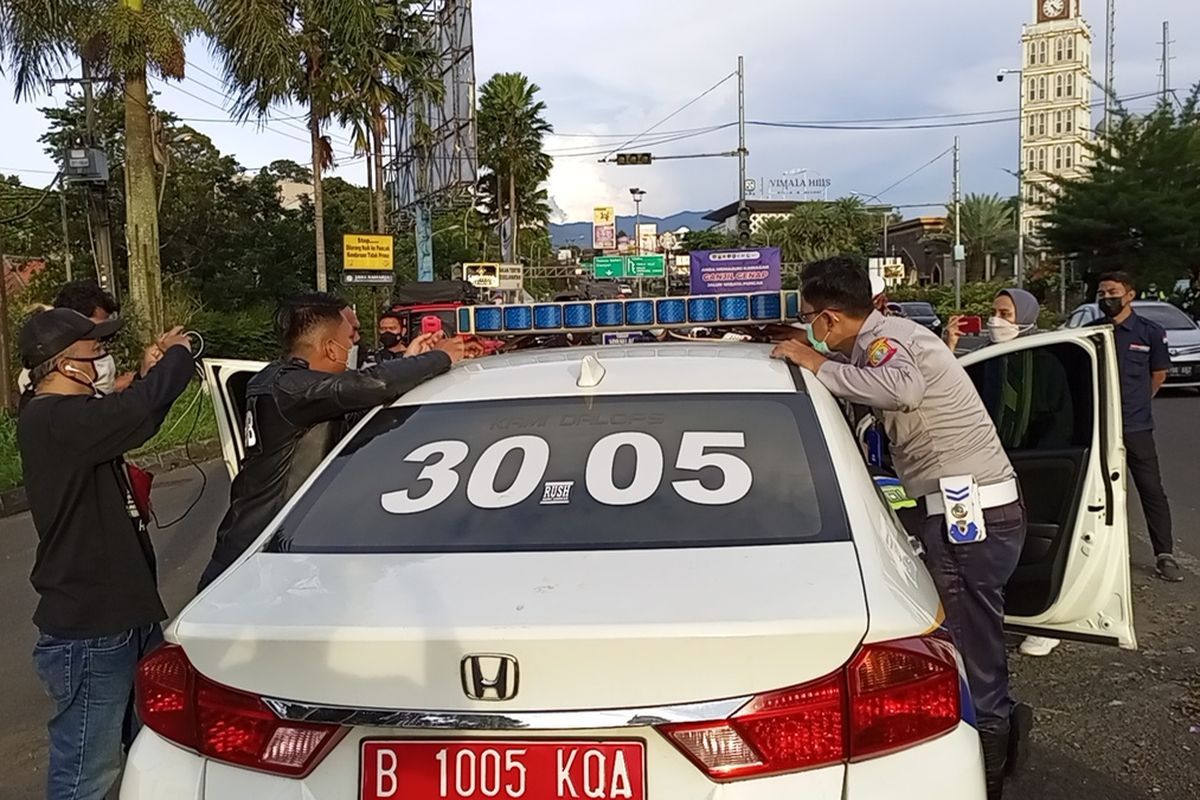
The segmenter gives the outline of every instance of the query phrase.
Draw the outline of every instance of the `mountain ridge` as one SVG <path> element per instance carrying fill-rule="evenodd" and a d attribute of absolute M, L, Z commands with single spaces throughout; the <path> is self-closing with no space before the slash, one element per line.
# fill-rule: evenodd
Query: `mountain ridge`
<path fill-rule="evenodd" d="M 691 230 L 705 230 L 713 224 L 704 218 L 711 210 L 696 211 L 688 210 L 661 217 L 642 215 L 640 220 L 644 224 L 656 223 L 660 234 L 668 230 L 673 231 L 685 226 Z M 549 229 L 554 246 L 559 247 L 578 246 L 586 248 L 591 246 L 592 221 L 584 221 L 550 224 Z M 632 215 L 624 216 L 618 215 L 616 219 L 618 232 L 622 231 L 633 238 L 636 218 Z"/>

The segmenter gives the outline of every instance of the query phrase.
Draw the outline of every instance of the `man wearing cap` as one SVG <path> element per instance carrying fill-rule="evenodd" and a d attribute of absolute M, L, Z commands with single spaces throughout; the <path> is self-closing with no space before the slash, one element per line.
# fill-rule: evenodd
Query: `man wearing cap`
<path fill-rule="evenodd" d="M 131 694 L 137 660 L 162 639 L 159 624 L 167 615 L 157 590 L 155 559 L 145 512 L 140 509 L 122 455 L 144 444 L 157 432 L 173 403 L 185 390 L 193 371 L 188 339 L 176 328 L 160 337 L 156 345 L 163 355 L 142 379 L 125 391 L 106 395 L 99 391 L 97 363 L 106 358 L 102 341 L 116 333 L 122 321 L 114 319 L 98 323 L 71 309 L 58 308 L 33 315 L 19 334 L 20 357 L 30 372 L 33 393 L 24 406 L 16 426 L 27 496 L 39 540 L 31 581 L 40 598 L 33 619 L 40 633 L 33 654 L 36 672 L 56 708 L 48 724 L 50 752 L 46 791 L 48 799 L 102 800 L 119 775 L 122 744 L 132 742 Z"/>

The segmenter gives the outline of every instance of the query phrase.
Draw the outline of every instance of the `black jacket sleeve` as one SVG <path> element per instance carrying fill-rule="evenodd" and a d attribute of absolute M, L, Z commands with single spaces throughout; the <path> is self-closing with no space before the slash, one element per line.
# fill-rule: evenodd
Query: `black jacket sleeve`
<path fill-rule="evenodd" d="M 169 349 L 143 380 L 136 382 L 126 391 L 88 400 L 87 414 L 62 415 L 53 421 L 55 435 L 89 455 L 96 464 L 112 460 L 144 444 L 157 433 L 172 405 L 185 390 L 193 374 L 193 363 L 190 353 L 185 347 L 177 346 Z"/>
<path fill-rule="evenodd" d="M 366 410 L 394 400 L 429 379 L 448 371 L 453 362 L 446 353 L 434 351 L 420 356 L 389 361 L 363 370 L 327 374 L 313 381 L 311 370 L 290 370 L 279 373 L 276 383 L 276 402 L 281 415 L 292 425 L 303 427 L 338 418 L 348 413 Z"/>

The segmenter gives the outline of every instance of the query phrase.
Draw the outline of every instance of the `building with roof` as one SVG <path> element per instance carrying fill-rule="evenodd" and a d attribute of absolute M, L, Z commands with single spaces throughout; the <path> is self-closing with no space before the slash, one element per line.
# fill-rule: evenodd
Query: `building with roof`
<path fill-rule="evenodd" d="M 795 200 L 765 200 L 747 199 L 746 203 L 751 213 L 751 234 L 758 233 L 764 223 L 769 220 L 786 218 L 803 201 Z M 731 234 L 737 234 L 737 211 L 739 205 L 736 201 L 711 212 L 703 218 L 707 221 L 714 222 L 710 229 Z"/>

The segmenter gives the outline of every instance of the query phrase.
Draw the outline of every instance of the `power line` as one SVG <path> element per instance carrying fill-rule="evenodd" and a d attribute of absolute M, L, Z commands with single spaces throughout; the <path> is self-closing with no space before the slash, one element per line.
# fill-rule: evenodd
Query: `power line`
<path fill-rule="evenodd" d="M 951 147 L 942 152 L 915 170 L 881 191 L 873 195 L 878 198 L 899 186 L 954 151 L 955 148 Z"/>
<path fill-rule="evenodd" d="M 816 130 L 864 131 L 919 130 L 971 127 L 1015 122 L 1020 120 L 1020 116 L 1007 116 L 988 119 L 945 122 L 935 122 L 916 124 L 890 124 L 888 125 L 823 123 L 748 121 L 747 125 L 770 128 Z M 1147 92 L 1118 98 L 1121 103 L 1157 96 L 1159 92 Z M 1103 106 L 1103 101 L 1093 101 L 1089 107 L 1096 108 Z"/>
<path fill-rule="evenodd" d="M 41 191 L 41 195 L 34 204 L 24 211 L 13 216 L 0 219 L 0 224 L 8 224 L 19 221 L 32 215 L 37 209 L 41 207 L 50 195 L 50 191 L 58 184 L 61 177 L 61 172 L 55 174 L 54 179 Z"/>
<path fill-rule="evenodd" d="M 713 92 L 722 85 L 737 75 L 736 71 L 726 76 L 711 87 L 639 134 L 631 138 L 607 153 L 604 160 L 648 134 Z"/>
<path fill-rule="evenodd" d="M 738 123 L 727 123 L 697 130 L 696 132 L 680 134 L 673 136 L 665 136 L 641 142 L 639 146 L 646 147 L 652 147 L 702 136 L 731 127 Z M 609 153 L 608 149 L 588 149 L 584 146 L 557 151 L 547 151 L 547 155 L 558 158 L 572 158 L 587 157 Z"/>
<path fill-rule="evenodd" d="M 233 99 L 226 90 L 216 88 L 187 74 L 184 79 L 201 87 L 225 100 Z M 278 118 L 269 121 L 274 122 L 302 133 L 308 135 L 309 131 L 306 127 Z M 222 79 L 190 62 L 184 62 L 190 67 L 213 79 L 223 83 Z M 328 133 L 329 138 L 338 140 L 341 145 L 349 147 L 354 145 L 348 138 Z M 261 123 L 266 126 L 267 122 Z"/>
<path fill-rule="evenodd" d="M 182 93 L 196 100 L 216 109 L 226 112 L 225 108 L 178 85 L 164 82 L 161 85 Z M 288 138 L 303 144 L 311 146 L 311 141 L 277 129 L 265 124 L 258 126 L 274 134 Z M 335 155 L 339 155 L 347 158 L 352 157 L 352 154 L 335 152 Z"/>

